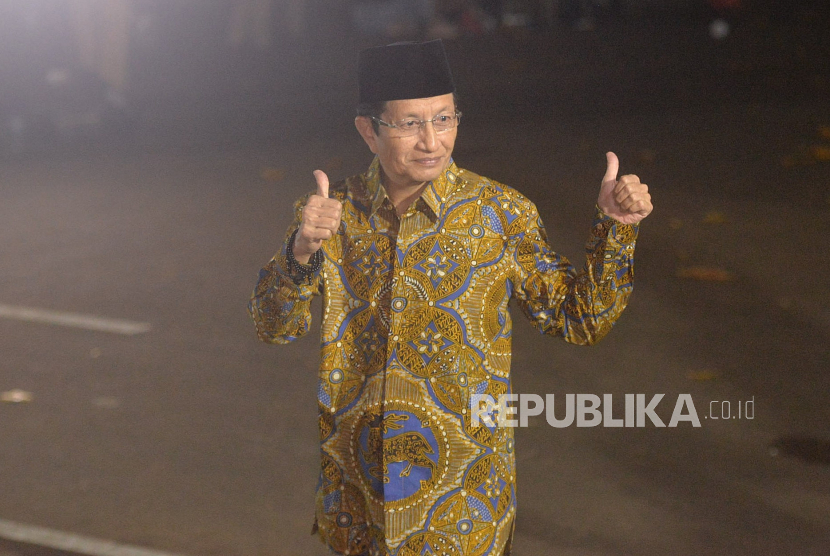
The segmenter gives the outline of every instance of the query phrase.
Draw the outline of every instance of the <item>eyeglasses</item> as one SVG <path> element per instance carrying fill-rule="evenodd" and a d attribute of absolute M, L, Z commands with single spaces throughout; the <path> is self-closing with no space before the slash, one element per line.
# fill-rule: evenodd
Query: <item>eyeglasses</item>
<path fill-rule="evenodd" d="M 393 123 L 386 122 L 376 117 L 371 117 L 371 119 L 384 126 L 397 130 L 397 136 L 404 137 L 417 135 L 424 126 L 429 122 L 431 122 L 436 133 L 444 132 L 453 129 L 459 124 L 462 113 L 456 110 L 453 115 L 445 114 L 441 114 L 429 120 L 421 120 L 413 118 L 408 118 L 397 121 Z"/>

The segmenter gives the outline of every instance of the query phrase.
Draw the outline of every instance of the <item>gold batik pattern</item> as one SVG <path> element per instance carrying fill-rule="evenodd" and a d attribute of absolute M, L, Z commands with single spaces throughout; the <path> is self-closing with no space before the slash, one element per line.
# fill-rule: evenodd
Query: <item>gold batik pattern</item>
<path fill-rule="evenodd" d="M 261 272 L 249 308 L 262 341 L 284 344 L 306 334 L 310 325 L 310 300 L 317 294 L 323 295 L 318 400 L 322 462 L 316 502 L 315 532 L 337 554 L 376 556 L 499 556 L 509 554 L 516 508 L 516 479 L 513 429 L 506 427 L 472 426 L 470 399 L 478 393 L 497 397 L 512 392 L 510 379 L 511 325 L 508 303 L 513 298 L 538 330 L 576 344 L 592 344 L 607 333 L 625 306 L 633 284 L 633 252 L 638 226 L 621 224 L 597 210 L 586 249 L 586 264 L 579 273 L 565 258 L 550 249 L 536 206 L 516 190 L 450 164 L 439 178 L 427 184 L 420 198 L 399 218 L 381 185 L 377 158 L 366 172 L 331 186 L 330 195 L 344 203 L 340 232 L 322 244 L 325 260 L 319 273 L 297 282 L 287 272 L 285 245 Z M 298 226 L 307 196 L 297 201 L 286 240 Z"/>

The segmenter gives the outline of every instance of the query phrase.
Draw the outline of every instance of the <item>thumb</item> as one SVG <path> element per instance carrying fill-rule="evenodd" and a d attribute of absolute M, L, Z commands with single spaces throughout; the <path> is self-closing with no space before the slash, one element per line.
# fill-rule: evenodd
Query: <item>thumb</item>
<path fill-rule="evenodd" d="M 611 182 L 616 183 L 619 170 L 619 160 L 617 156 L 612 152 L 606 152 L 607 164 L 607 169 L 605 175 L 603 179 L 603 183 Z"/>
<path fill-rule="evenodd" d="M 321 170 L 315 170 L 313 174 L 317 182 L 317 195 L 328 198 L 329 186 L 329 180 L 326 174 Z"/>

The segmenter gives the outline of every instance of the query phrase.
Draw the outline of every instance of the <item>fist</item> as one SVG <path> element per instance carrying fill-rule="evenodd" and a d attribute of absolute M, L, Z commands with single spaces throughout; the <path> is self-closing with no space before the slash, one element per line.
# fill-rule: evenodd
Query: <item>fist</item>
<path fill-rule="evenodd" d="M 328 198 L 329 182 L 328 178 L 322 170 L 315 170 L 314 174 L 317 184 L 317 193 L 311 195 L 303 209 L 301 223 L 295 238 L 292 248 L 295 259 L 302 264 L 306 264 L 310 258 L 321 246 L 324 241 L 332 237 L 337 231 L 341 223 L 342 206 L 339 200 Z"/>
<path fill-rule="evenodd" d="M 600 193 L 597 203 L 601 210 L 616 220 L 625 224 L 633 224 L 637 223 L 650 214 L 653 209 L 647 185 L 643 184 L 636 175 L 624 175 L 618 181 L 619 162 L 618 158 L 612 151 L 606 154 L 607 160 L 607 170 L 602 182 Z"/>

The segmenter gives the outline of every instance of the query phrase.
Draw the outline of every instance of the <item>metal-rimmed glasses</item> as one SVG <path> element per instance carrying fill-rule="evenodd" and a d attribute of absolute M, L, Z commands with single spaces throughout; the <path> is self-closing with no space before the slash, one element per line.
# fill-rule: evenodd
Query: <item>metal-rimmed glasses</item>
<path fill-rule="evenodd" d="M 436 133 L 444 132 L 453 129 L 459 124 L 462 113 L 457 110 L 452 114 L 440 114 L 429 120 L 421 120 L 414 118 L 405 118 L 392 123 L 384 121 L 376 117 L 370 117 L 379 124 L 396 130 L 398 136 L 404 137 L 417 135 L 424 126 L 429 122 L 431 122 Z"/>

